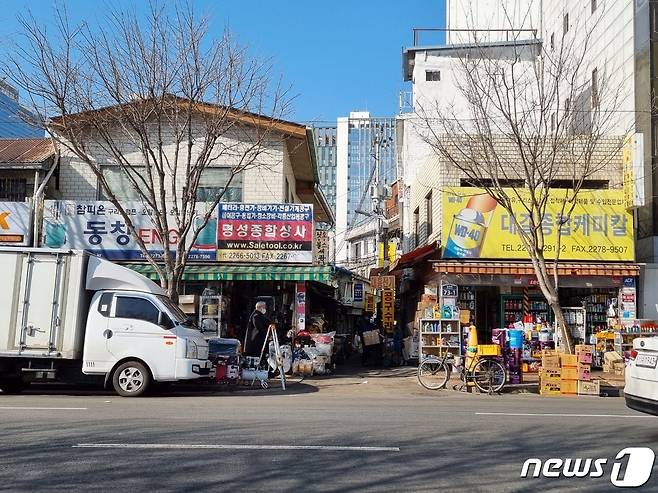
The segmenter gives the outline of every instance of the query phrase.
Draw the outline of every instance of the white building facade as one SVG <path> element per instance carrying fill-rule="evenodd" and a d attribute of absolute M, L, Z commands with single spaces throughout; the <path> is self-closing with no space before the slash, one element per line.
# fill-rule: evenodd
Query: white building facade
<path fill-rule="evenodd" d="M 405 186 L 402 216 L 406 251 L 438 237 L 423 230 L 423 222 L 433 216 L 435 224 L 440 216 L 440 200 L 427 200 L 427 193 L 439 186 L 436 158 L 424 139 L 422 125 L 418 121 L 418 113 L 437 104 L 451 108 L 455 115 L 467 118 L 467 105 L 459 90 L 459 77 L 454 54 L 471 45 L 503 46 L 540 43 L 548 56 L 566 48 L 582 55 L 577 83 L 582 93 L 573 101 L 561 101 L 563 106 L 585 113 L 595 104 L 600 105 L 600 112 L 613 114 L 607 132 L 611 137 L 636 134 L 642 134 L 644 146 L 633 151 L 643 153 L 643 171 L 636 172 L 635 178 L 641 185 L 645 203 L 635 210 L 636 246 L 636 261 L 647 264 L 642 271 L 640 293 L 650 293 L 658 278 L 658 203 L 652 199 L 658 192 L 658 118 L 652 115 L 651 97 L 658 68 L 651 58 L 657 47 L 652 39 L 658 31 L 658 2 L 649 0 L 447 0 L 447 32 L 445 45 L 418 45 L 404 51 L 404 78 L 412 82 L 414 107 L 412 112 L 398 117 L 404 122 L 403 141 L 398 150 L 401 159 Z M 641 298 L 639 306 L 641 315 L 647 318 L 658 318 L 658 300 Z M 433 211 L 423 210 L 429 205 Z"/>

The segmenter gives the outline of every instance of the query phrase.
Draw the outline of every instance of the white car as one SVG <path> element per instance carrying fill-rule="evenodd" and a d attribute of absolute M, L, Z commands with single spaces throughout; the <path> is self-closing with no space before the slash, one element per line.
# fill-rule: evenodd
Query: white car
<path fill-rule="evenodd" d="M 642 412 L 658 416 L 658 337 L 641 337 L 634 340 L 630 359 L 625 371 L 625 385 L 624 394 L 627 407 Z"/>

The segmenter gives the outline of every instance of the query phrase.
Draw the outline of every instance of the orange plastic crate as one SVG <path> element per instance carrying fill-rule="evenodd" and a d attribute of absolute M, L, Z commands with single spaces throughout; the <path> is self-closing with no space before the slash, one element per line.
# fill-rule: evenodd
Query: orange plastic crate
<path fill-rule="evenodd" d="M 501 356 L 501 347 L 496 344 L 489 344 L 485 345 L 477 345 L 477 356 Z"/>

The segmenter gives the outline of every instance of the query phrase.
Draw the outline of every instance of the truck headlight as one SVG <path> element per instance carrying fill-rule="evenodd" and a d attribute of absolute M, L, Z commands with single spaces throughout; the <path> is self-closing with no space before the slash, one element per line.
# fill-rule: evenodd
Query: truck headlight
<path fill-rule="evenodd" d="M 186 343 L 186 353 L 185 358 L 188 359 L 198 359 L 198 348 L 197 344 L 193 341 L 188 339 Z"/>

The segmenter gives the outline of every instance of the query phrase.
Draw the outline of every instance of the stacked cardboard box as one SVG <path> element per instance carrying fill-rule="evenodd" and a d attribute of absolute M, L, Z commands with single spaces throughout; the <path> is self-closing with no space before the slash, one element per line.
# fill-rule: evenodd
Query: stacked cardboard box
<path fill-rule="evenodd" d="M 600 391 L 600 386 L 599 381 L 592 381 L 591 374 L 591 367 L 593 356 L 594 346 L 590 345 L 576 345 L 575 350 L 578 363 L 578 382 L 577 393 L 580 395 L 599 395 Z"/>
<path fill-rule="evenodd" d="M 542 350 L 542 366 L 540 370 L 540 382 L 539 389 L 541 395 L 560 395 L 561 389 L 561 371 L 559 354 L 552 350 Z"/>
<path fill-rule="evenodd" d="M 591 381 L 591 368 L 593 347 L 589 345 L 577 345 L 575 355 L 557 353 L 551 350 L 542 350 L 542 367 L 540 371 L 540 394 L 545 395 L 599 395 L 600 386 L 598 381 Z"/>
<path fill-rule="evenodd" d="M 437 299 L 435 295 L 423 294 L 420 301 L 417 304 L 417 309 L 415 315 L 415 328 L 419 331 L 421 326 L 420 319 L 428 319 L 439 318 L 438 315 L 439 312 L 437 303 Z"/>
<path fill-rule="evenodd" d="M 565 354 L 560 354 L 561 372 L 561 395 L 577 395 L 579 370 L 577 355 Z"/>
<path fill-rule="evenodd" d="M 614 351 L 604 353 L 604 359 L 603 370 L 605 373 L 609 373 L 623 376 L 625 367 L 624 360 L 622 356 L 618 352 Z"/>

